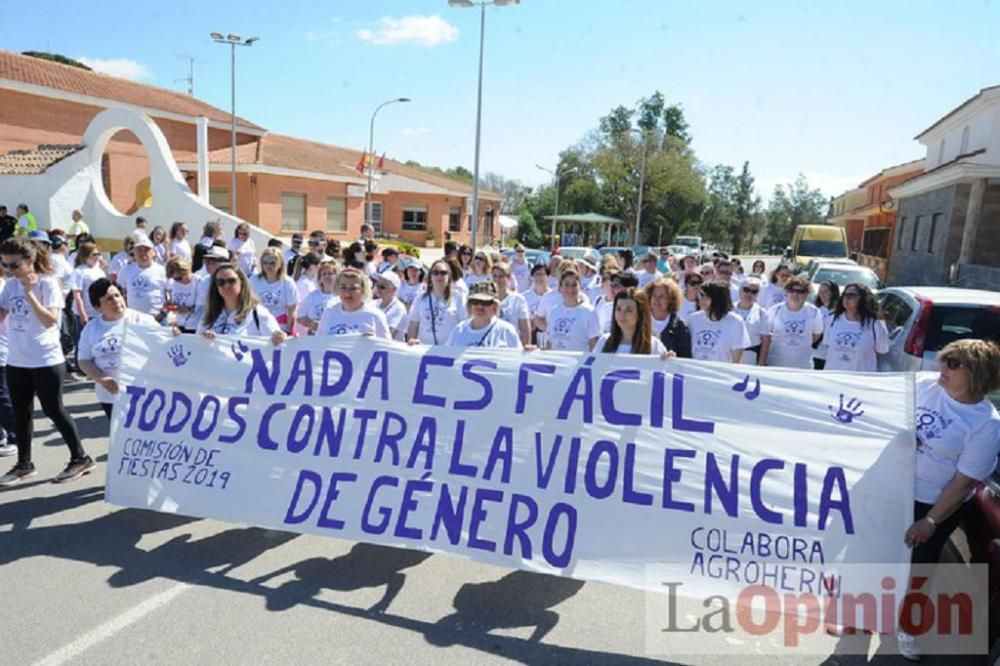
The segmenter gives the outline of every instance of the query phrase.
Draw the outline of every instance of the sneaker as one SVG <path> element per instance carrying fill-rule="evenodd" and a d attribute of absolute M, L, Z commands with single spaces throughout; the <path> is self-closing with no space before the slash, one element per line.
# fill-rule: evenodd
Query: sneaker
<path fill-rule="evenodd" d="M 909 661 L 914 662 L 918 662 L 922 660 L 922 653 L 916 643 L 915 637 L 898 629 L 896 633 L 896 638 L 900 655 Z"/>
<path fill-rule="evenodd" d="M 0 457 L 12 456 L 17 454 L 17 449 L 16 445 L 9 444 L 5 442 L 0 442 Z"/>
<path fill-rule="evenodd" d="M 61 483 L 71 481 L 89 473 L 96 467 L 96 464 L 90 456 L 84 456 L 84 457 L 70 461 L 66 468 L 53 479 L 53 483 Z"/>
<path fill-rule="evenodd" d="M 8 473 L 0 477 L 0 487 L 6 487 L 15 485 L 28 478 L 34 476 L 37 472 L 33 463 L 28 463 L 23 465 L 19 464 L 12 467 Z"/>

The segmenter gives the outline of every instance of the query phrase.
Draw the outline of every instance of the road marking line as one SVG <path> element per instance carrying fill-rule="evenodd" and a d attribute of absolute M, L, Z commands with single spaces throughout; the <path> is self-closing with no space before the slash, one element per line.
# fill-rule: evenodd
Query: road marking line
<path fill-rule="evenodd" d="M 179 584 L 151 597 L 81 636 L 72 642 L 53 652 L 35 663 L 34 666 L 61 666 L 82 653 L 104 641 L 141 619 L 146 615 L 167 604 L 192 586 L 186 583 Z"/>

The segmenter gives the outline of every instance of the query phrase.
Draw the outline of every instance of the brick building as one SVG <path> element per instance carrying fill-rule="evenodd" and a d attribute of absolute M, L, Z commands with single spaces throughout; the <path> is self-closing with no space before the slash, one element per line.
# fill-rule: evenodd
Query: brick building
<path fill-rule="evenodd" d="M 41 145 L 78 145 L 90 121 L 104 109 L 123 105 L 148 115 L 164 133 L 173 155 L 193 192 L 198 190 L 196 126 L 200 117 L 208 120 L 209 201 L 217 208 L 231 213 L 231 114 L 184 94 L 0 49 L 0 155 L 14 151 L 28 151 L 22 158 L 37 156 Z M 246 119 L 236 117 L 237 168 L 236 215 L 273 234 L 286 235 L 296 231 L 326 230 L 334 238 L 357 239 L 365 214 L 366 175 L 354 169 L 363 157 L 360 151 L 274 134 Z M 383 233 L 422 245 L 430 239 L 438 245 L 447 233 L 460 242 L 470 241 L 471 184 L 387 159 L 374 172 L 372 220 Z M 143 148 L 131 133 L 118 133 L 109 144 L 102 161 L 102 176 L 109 199 L 121 213 L 140 214 L 148 196 L 149 168 Z M 480 242 L 498 236 L 499 194 L 480 190 Z M 64 226 L 68 221 L 43 219 L 43 226 Z M 152 220 L 167 227 L 173 220 Z M 201 220 L 188 220 L 200 227 Z"/>

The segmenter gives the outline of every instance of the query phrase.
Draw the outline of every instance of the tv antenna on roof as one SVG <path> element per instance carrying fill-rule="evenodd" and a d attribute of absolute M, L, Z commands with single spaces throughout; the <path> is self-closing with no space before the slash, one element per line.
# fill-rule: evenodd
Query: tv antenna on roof
<path fill-rule="evenodd" d="M 188 60 L 189 66 L 189 72 L 187 77 L 179 79 L 175 79 L 174 82 L 187 82 L 187 95 L 194 97 L 194 66 L 196 62 L 200 63 L 201 62 L 192 56 L 188 55 L 177 55 L 177 57 Z"/>

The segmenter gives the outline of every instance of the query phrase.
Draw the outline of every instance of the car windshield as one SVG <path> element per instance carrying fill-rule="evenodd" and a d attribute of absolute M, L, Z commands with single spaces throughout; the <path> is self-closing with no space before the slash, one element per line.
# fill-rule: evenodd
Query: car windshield
<path fill-rule="evenodd" d="M 872 271 L 866 270 L 855 270 L 835 268 L 820 268 L 815 274 L 813 278 L 813 282 L 819 283 L 827 281 L 834 281 L 838 286 L 843 287 L 852 283 L 858 283 L 873 289 L 877 289 L 882 288 L 877 276 Z"/>
<path fill-rule="evenodd" d="M 929 351 L 936 352 L 952 341 L 968 338 L 991 340 L 1000 342 L 1000 307 L 951 306 L 935 304 L 932 309 L 924 348 L 925 352 Z"/>
<path fill-rule="evenodd" d="M 843 257 L 847 255 L 844 241 L 810 240 L 800 240 L 798 245 L 797 252 L 798 255 L 809 257 L 825 256 L 832 257 Z"/>
<path fill-rule="evenodd" d="M 588 254 L 589 250 L 588 248 L 576 247 L 564 247 L 559 249 L 559 254 L 564 257 L 574 259 L 578 259 L 582 258 Z"/>
<path fill-rule="evenodd" d="M 699 242 L 697 238 L 693 237 L 679 237 L 675 238 L 675 245 L 682 245 L 686 247 L 692 248 L 696 248 L 699 246 Z"/>

